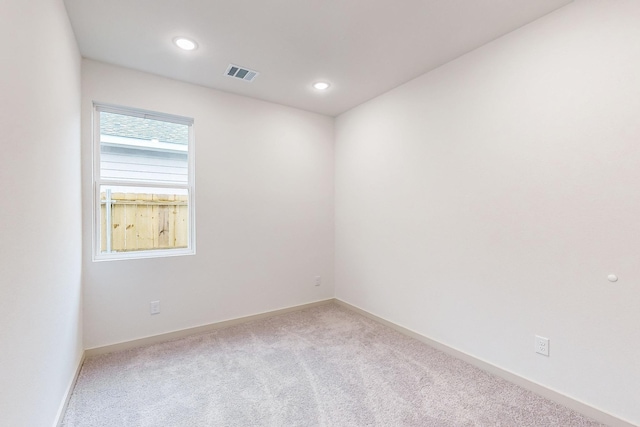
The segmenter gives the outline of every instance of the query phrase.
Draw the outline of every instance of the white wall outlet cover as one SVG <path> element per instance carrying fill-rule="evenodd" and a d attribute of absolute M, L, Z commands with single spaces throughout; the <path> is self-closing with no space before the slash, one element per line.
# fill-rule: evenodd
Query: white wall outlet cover
<path fill-rule="evenodd" d="M 154 301 L 150 302 L 150 314 L 154 315 L 155 314 L 159 314 L 160 312 L 160 301 Z"/>
<path fill-rule="evenodd" d="M 538 336 L 536 334 L 535 339 L 535 352 L 542 355 L 549 356 L 549 339 L 544 337 Z"/>
<path fill-rule="evenodd" d="M 315 276 L 315 286 L 320 286 L 322 281 L 321 276 Z"/>

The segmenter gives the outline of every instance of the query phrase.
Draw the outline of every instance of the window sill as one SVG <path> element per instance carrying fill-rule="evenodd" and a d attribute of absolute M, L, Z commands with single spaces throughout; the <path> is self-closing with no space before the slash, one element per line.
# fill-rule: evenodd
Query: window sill
<path fill-rule="evenodd" d="M 153 258 L 161 258 L 181 256 L 195 255 L 195 249 L 189 248 L 183 249 L 162 249 L 142 251 L 122 252 L 118 252 L 95 254 L 94 253 L 92 261 L 96 262 L 122 260 L 146 259 Z"/>

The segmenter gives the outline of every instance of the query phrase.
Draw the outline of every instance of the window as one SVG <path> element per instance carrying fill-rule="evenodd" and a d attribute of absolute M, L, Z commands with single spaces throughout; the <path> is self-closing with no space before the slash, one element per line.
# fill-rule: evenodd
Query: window
<path fill-rule="evenodd" d="M 193 119 L 159 113 L 101 104 L 94 104 L 94 215 L 93 234 L 94 260 L 141 258 L 193 254 L 195 250 L 194 178 Z"/>

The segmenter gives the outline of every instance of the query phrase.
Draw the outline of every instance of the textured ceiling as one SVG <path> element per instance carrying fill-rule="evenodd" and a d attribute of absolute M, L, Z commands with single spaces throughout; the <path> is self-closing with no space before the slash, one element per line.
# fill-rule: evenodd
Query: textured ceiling
<path fill-rule="evenodd" d="M 81 52 L 84 57 L 260 99 L 334 116 L 416 77 L 571 2 L 571 0 L 236 0 L 64 0 Z M 261 72 L 252 84 L 223 76 L 230 62 Z M 181 51 L 172 44 L 172 39 L 179 35 L 191 37 L 199 43 L 199 48 L 191 52 Z M 328 91 L 319 93 L 310 86 L 316 80 L 328 80 L 332 85 Z"/>

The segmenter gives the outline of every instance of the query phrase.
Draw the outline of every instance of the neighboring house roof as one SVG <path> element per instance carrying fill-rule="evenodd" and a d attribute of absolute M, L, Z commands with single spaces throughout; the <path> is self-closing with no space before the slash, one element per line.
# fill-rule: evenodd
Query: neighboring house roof
<path fill-rule="evenodd" d="M 183 124 L 179 124 L 111 113 L 104 112 L 100 112 L 100 133 L 104 135 L 151 140 L 155 139 L 162 142 L 188 145 L 188 126 Z"/>

